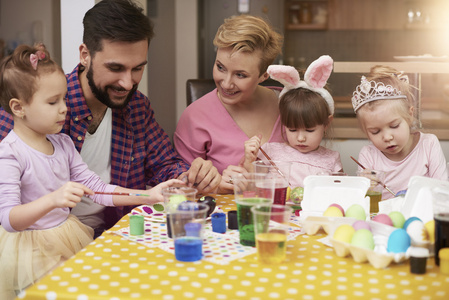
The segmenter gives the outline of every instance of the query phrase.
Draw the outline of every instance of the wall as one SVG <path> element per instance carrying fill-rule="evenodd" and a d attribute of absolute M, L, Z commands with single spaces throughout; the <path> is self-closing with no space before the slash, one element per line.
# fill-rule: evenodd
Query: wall
<path fill-rule="evenodd" d="M 177 122 L 186 105 L 186 81 L 190 78 L 198 78 L 198 48 L 195 39 L 198 30 L 197 21 L 197 0 L 148 0 L 149 17 L 154 23 L 155 36 L 151 42 L 149 52 L 148 75 L 149 98 L 157 120 L 171 138 L 176 128 Z"/>
<path fill-rule="evenodd" d="M 7 46 L 8 50 L 13 50 L 19 44 L 27 44 L 31 45 L 35 42 L 44 42 L 51 55 L 57 62 L 61 62 L 60 36 L 59 17 L 59 0 L 0 0 L 0 38 L 4 40 Z"/>
<path fill-rule="evenodd" d="M 62 61 L 61 65 L 65 73 L 70 73 L 76 65 L 80 62 L 79 51 L 79 46 L 82 44 L 83 28 L 82 22 L 85 12 L 95 5 L 96 1 L 94 0 L 80 0 L 76 1 L 66 0 L 60 0 L 61 28 L 61 51 Z"/>
<path fill-rule="evenodd" d="M 175 17 L 174 0 L 158 0 L 152 2 L 151 8 L 152 10 L 149 14 L 150 18 L 154 24 L 154 29 L 155 35 L 150 44 L 149 51 L 149 59 L 147 68 L 148 72 L 148 95 L 157 120 L 162 127 L 166 130 L 170 137 L 174 131 L 176 120 L 176 103 L 175 56 Z"/>

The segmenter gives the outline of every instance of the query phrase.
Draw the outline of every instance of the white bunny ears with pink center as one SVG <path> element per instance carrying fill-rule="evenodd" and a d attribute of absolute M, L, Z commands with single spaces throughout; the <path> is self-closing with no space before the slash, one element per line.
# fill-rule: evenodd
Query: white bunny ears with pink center
<path fill-rule="evenodd" d="M 303 88 L 308 89 L 321 95 L 328 104 L 331 114 L 334 115 L 334 100 L 328 91 L 324 88 L 331 73 L 333 68 L 333 59 L 327 55 L 323 55 L 309 65 L 304 75 L 304 81 L 301 81 L 298 71 L 294 67 L 285 65 L 269 65 L 267 72 L 271 78 L 283 84 L 285 88 L 280 92 L 280 97 L 288 91 L 297 88 Z"/>

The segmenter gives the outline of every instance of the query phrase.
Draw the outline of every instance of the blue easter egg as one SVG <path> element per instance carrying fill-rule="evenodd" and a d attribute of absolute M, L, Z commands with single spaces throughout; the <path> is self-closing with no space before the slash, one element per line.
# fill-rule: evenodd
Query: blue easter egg
<path fill-rule="evenodd" d="M 403 253 L 407 251 L 411 244 L 411 239 L 409 235 L 407 233 L 405 229 L 397 229 L 391 233 L 389 237 L 387 247 L 387 251 L 393 253 Z"/>
<path fill-rule="evenodd" d="M 413 216 L 413 217 L 408 218 L 405 222 L 402 228 L 406 230 L 407 230 L 408 225 L 412 222 L 416 220 L 423 221 L 420 218 L 416 217 Z"/>

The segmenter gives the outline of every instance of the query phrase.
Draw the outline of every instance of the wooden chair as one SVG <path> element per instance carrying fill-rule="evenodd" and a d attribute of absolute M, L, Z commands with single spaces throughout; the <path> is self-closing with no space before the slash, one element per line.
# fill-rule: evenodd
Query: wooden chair
<path fill-rule="evenodd" d="M 186 83 L 186 97 L 187 105 L 190 105 L 194 101 L 195 101 L 211 91 L 216 87 L 213 79 L 188 79 Z M 283 85 L 277 81 L 269 78 L 260 84 L 266 86 L 274 86 L 283 87 Z"/>

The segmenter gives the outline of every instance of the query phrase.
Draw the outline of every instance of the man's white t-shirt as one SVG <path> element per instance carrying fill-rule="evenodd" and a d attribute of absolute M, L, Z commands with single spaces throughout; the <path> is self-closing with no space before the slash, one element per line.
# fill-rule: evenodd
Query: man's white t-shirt
<path fill-rule="evenodd" d="M 83 160 L 88 165 L 89 169 L 93 171 L 106 183 L 110 183 L 111 163 L 111 147 L 112 125 L 112 111 L 109 107 L 104 116 L 102 121 L 94 134 L 87 133 L 80 153 Z M 103 214 L 105 207 L 95 203 L 89 197 L 82 197 L 82 199 L 71 212 L 79 218 L 81 222 L 93 228 L 96 228 L 104 225 Z"/>

